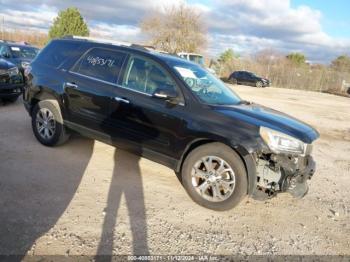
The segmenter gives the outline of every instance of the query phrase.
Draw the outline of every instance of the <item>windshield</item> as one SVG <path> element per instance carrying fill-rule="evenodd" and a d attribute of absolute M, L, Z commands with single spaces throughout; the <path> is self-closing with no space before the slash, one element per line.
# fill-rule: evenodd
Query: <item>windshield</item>
<path fill-rule="evenodd" d="M 254 73 L 250 72 L 247 73 L 252 77 L 256 77 L 258 76 Z"/>
<path fill-rule="evenodd" d="M 34 59 L 37 54 L 39 50 L 39 49 L 33 47 L 21 46 L 11 46 L 10 48 L 14 58 L 23 58 Z"/>
<path fill-rule="evenodd" d="M 198 55 L 189 55 L 189 60 L 198 64 L 203 65 L 204 65 L 204 60 L 202 56 Z"/>
<path fill-rule="evenodd" d="M 195 64 L 183 63 L 175 61 L 169 61 L 168 64 L 178 72 L 187 85 L 198 98 L 203 102 L 208 104 L 223 105 L 229 105 L 238 104 L 241 100 L 237 94 L 236 94 L 220 80 L 207 71 L 201 67 Z"/>

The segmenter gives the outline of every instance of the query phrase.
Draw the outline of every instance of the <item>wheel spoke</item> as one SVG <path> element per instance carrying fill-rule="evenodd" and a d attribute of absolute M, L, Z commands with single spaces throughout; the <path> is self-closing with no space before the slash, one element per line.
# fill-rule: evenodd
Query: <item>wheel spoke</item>
<path fill-rule="evenodd" d="M 39 127 L 38 132 L 42 134 L 42 133 L 45 128 L 43 125 Z"/>
<path fill-rule="evenodd" d="M 195 167 L 194 166 L 194 171 L 193 176 L 204 179 L 206 179 L 206 175 L 207 176 L 205 172 Z"/>
<path fill-rule="evenodd" d="M 48 121 L 49 119 L 50 114 L 49 110 L 45 110 L 45 118 L 46 116 L 45 120 Z"/>
<path fill-rule="evenodd" d="M 38 114 L 37 120 L 36 118 L 37 122 L 39 122 L 41 124 L 45 123 L 44 122 L 43 118 L 39 115 Z"/>
<path fill-rule="evenodd" d="M 49 138 L 50 136 L 48 128 L 45 128 L 44 131 L 44 136 L 45 138 Z"/>
<path fill-rule="evenodd" d="M 210 156 L 208 157 L 202 159 L 202 160 L 205 166 L 207 172 L 211 171 L 213 169 L 212 162 L 212 157 Z"/>
<path fill-rule="evenodd" d="M 204 194 L 204 192 L 208 189 L 209 185 L 206 181 L 204 182 L 196 188 L 198 188 L 198 190 L 202 193 L 200 194 Z"/>
<path fill-rule="evenodd" d="M 54 118 L 53 114 L 49 112 L 48 114 L 47 121 L 53 121 L 54 119 Z"/>
<path fill-rule="evenodd" d="M 54 128 L 55 127 L 55 123 L 52 119 L 49 123 L 48 121 L 48 126 Z"/>
<path fill-rule="evenodd" d="M 231 191 L 232 189 L 231 185 L 234 185 L 235 183 L 235 181 L 230 181 L 222 180 L 221 179 L 220 184 L 226 191 Z"/>
<path fill-rule="evenodd" d="M 217 184 L 214 185 L 210 188 L 212 188 L 213 196 L 214 199 L 222 200 L 222 196 Z"/>
<path fill-rule="evenodd" d="M 38 117 L 42 119 L 43 120 L 45 120 L 44 113 L 41 111 L 39 111 Z"/>
<path fill-rule="evenodd" d="M 218 168 L 217 171 L 217 172 L 220 176 L 221 174 L 224 170 L 225 169 L 224 160 L 222 159 L 220 159 L 220 163 Z"/>
<path fill-rule="evenodd" d="M 48 127 L 49 132 L 51 133 L 50 135 L 51 137 L 54 133 L 54 128 L 52 127 Z"/>
<path fill-rule="evenodd" d="M 220 176 L 225 173 L 227 172 L 231 172 L 233 170 L 230 168 L 223 168 L 222 171 L 221 169 L 219 173 L 218 171 L 218 175 Z"/>

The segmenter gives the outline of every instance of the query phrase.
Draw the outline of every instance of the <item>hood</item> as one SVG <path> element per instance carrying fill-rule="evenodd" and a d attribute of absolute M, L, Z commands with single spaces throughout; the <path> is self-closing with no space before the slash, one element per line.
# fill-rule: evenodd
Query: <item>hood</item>
<path fill-rule="evenodd" d="M 16 65 L 4 59 L 0 58 L 0 70 L 5 70 L 15 67 Z"/>
<path fill-rule="evenodd" d="M 13 58 L 12 57 L 11 62 L 17 65 L 18 67 L 22 67 L 22 62 L 26 62 L 31 63 L 33 59 L 23 58 Z"/>
<path fill-rule="evenodd" d="M 237 105 L 229 106 L 216 106 L 216 111 L 229 117 L 235 119 L 257 126 L 264 126 L 289 135 L 298 139 L 306 143 L 310 144 L 319 137 L 319 133 L 313 128 L 309 125 L 295 118 L 281 112 L 256 104 L 247 104 L 242 103 Z"/>

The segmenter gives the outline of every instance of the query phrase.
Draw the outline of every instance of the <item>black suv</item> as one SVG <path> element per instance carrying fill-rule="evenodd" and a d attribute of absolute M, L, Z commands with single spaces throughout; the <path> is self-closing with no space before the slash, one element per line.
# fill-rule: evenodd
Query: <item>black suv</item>
<path fill-rule="evenodd" d="M 17 100 L 17 99 L 21 94 L 24 83 L 23 81 L 23 77 L 18 67 L 12 63 L 3 59 L 0 58 L 0 99 L 6 102 L 13 102 Z"/>
<path fill-rule="evenodd" d="M 27 84 L 24 94 L 24 103 L 32 119 L 33 131 L 39 142 L 47 146 L 56 146 L 66 141 L 71 130 L 116 146 L 170 167 L 177 173 L 183 185 L 193 200 L 201 205 L 214 210 L 227 210 L 237 205 L 246 194 L 262 199 L 274 196 L 279 192 L 288 192 L 297 197 L 303 197 L 308 191 L 307 181 L 314 173 L 315 165 L 311 155 L 311 143 L 320 136 L 314 128 L 287 115 L 271 109 L 241 100 L 232 90 L 200 66 L 180 58 L 144 49 L 140 46 L 111 44 L 76 38 L 52 40 L 31 64 L 31 69 L 27 71 Z"/>
<path fill-rule="evenodd" d="M 251 72 L 245 71 L 235 71 L 229 76 L 228 81 L 233 84 L 238 84 L 255 86 L 259 88 L 266 87 L 270 86 L 271 82 L 267 79 L 260 77 Z"/>

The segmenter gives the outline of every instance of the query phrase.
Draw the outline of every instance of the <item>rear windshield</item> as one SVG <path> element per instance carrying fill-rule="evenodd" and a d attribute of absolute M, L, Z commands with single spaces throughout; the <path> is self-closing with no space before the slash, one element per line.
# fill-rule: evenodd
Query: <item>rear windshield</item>
<path fill-rule="evenodd" d="M 67 59 L 72 57 L 79 56 L 80 53 L 79 50 L 81 43 L 77 41 L 53 40 L 41 51 L 35 61 L 37 64 L 37 62 L 56 68 L 63 64 Z"/>

